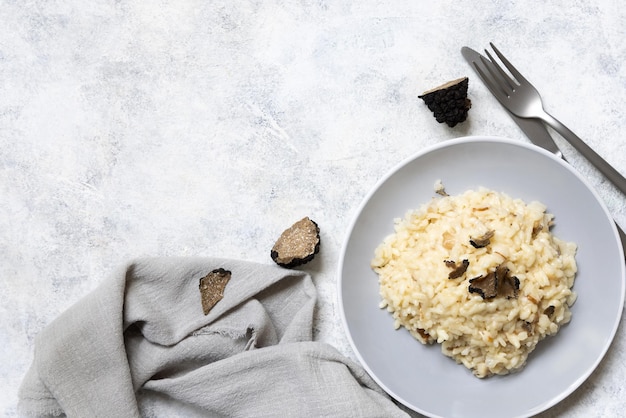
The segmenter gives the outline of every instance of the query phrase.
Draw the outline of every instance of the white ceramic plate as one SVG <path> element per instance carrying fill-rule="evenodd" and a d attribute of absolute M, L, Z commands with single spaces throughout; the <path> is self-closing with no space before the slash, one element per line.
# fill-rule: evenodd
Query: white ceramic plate
<path fill-rule="evenodd" d="M 538 147 L 517 141 L 487 137 L 469 137 L 447 141 L 423 151 L 393 169 L 366 198 L 350 228 L 340 259 L 338 290 L 342 318 L 354 351 L 366 370 L 391 396 L 411 409 L 431 417 L 516 417 L 531 416 L 551 407 L 574 391 L 596 368 L 611 344 L 621 317 L 624 300 L 626 268 L 617 230 L 605 206 L 588 184 L 569 165 Z M 574 286 L 579 298 L 572 308 L 572 321 L 555 336 L 544 339 L 530 356 L 524 369 L 518 373 L 481 379 L 474 377 L 468 369 L 442 354 L 440 344 L 426 346 L 413 339 L 405 329 L 394 330 L 391 314 L 379 308 L 378 277 L 369 267 L 374 251 L 384 237 L 393 232 L 393 220 L 435 197 L 434 184 L 439 178 L 450 195 L 483 186 L 529 202 L 535 200 L 542 202 L 555 217 L 554 234 L 564 240 L 576 242 L 579 246 L 576 258 L 579 269 Z"/>

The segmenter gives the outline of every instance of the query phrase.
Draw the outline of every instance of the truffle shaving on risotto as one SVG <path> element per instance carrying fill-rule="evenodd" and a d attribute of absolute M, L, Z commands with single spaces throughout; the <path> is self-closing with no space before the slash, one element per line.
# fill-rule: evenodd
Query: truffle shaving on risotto
<path fill-rule="evenodd" d="M 577 269 L 575 258 L 576 244 L 556 238 L 550 231 L 554 218 L 543 204 L 535 201 L 529 203 L 486 188 L 479 188 L 454 196 L 444 194 L 407 213 L 404 218 L 395 220 L 395 232 L 387 237 L 377 248 L 371 266 L 378 275 L 382 308 L 386 308 L 393 316 L 396 329 L 404 327 L 422 344 L 440 343 L 443 354 L 452 358 L 472 371 L 475 376 L 482 378 L 495 374 L 504 375 L 522 368 L 539 341 L 558 332 L 571 318 L 570 308 L 577 297 L 572 289 Z"/>

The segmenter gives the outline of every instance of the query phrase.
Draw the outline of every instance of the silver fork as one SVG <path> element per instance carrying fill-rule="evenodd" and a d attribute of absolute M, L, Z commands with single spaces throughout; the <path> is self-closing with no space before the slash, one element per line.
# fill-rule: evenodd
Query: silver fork
<path fill-rule="evenodd" d="M 613 167 L 567 127 L 544 110 L 541 96 L 534 86 L 514 67 L 494 45 L 489 43 L 493 50 L 513 77 L 509 76 L 498 64 L 489 51 L 485 50 L 488 59 L 481 57 L 482 62 L 490 74 L 488 75 L 475 63 L 475 69 L 481 75 L 487 86 L 504 107 L 517 116 L 524 118 L 536 118 L 540 119 L 553 128 L 577 150 L 584 156 L 622 192 L 626 195 L 626 178 Z"/>

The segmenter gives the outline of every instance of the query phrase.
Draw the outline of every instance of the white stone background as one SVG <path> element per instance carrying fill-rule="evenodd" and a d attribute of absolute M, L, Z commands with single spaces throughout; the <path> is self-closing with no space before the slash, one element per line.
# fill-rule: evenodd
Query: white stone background
<path fill-rule="evenodd" d="M 280 0 L 248 1 L 152 0 L 42 1 L 0 0 L 0 379 L 0 412 L 6 417 L 16 416 L 17 389 L 32 359 L 34 337 L 45 326 L 127 260 L 142 256 L 216 256 L 270 263 L 269 250 L 281 231 L 305 215 L 321 225 L 322 245 L 316 260 L 303 268 L 311 273 L 320 294 L 314 336 L 333 345 L 349 356 L 353 355 L 340 323 L 336 295 L 338 257 L 350 222 L 365 195 L 391 167 L 427 146 L 465 135 L 497 135 L 528 141 L 463 60 L 459 49 L 465 45 L 480 49 L 493 40 L 541 91 L 549 109 L 621 172 L 626 174 L 626 110 L 626 11 L 621 1 L 418 1 Z M 613 345 L 595 373 L 578 390 L 541 417 L 621 416 L 626 408 L 626 367 L 622 359 L 626 349 L 626 337 L 621 326 Z M 429 88 L 465 75 L 470 77 L 469 96 L 473 103 L 468 121 L 452 129 L 438 123 L 417 96 Z M 626 228 L 625 198 L 557 135 L 569 161 L 594 185 L 617 221 Z"/>

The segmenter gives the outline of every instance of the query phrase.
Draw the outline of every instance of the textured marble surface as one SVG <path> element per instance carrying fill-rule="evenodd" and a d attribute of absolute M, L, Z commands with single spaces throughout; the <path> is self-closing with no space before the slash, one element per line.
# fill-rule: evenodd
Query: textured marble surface
<path fill-rule="evenodd" d="M 43 327 L 93 288 L 114 269 L 130 258 L 159 255 L 228 257 L 270 263 L 269 249 L 282 230 L 305 215 L 314 219 L 322 229 L 322 249 L 315 261 L 303 268 L 312 274 L 320 293 L 315 338 L 332 343 L 349 357 L 353 355 L 340 323 L 336 295 L 338 258 L 349 224 L 365 195 L 392 166 L 427 146 L 465 135 L 498 135 L 529 142 L 465 64 L 459 51 L 463 44 L 480 49 L 493 40 L 541 91 L 549 109 L 620 171 L 626 174 L 626 111 L 626 10 L 620 0 L 431 2 L 364 0 L 153 1 L 33 1 L 1 0 L 0 9 L 0 301 L 0 412 L 7 417 L 16 416 L 17 388 L 32 359 L 33 339 Z M 603 363 L 577 391 L 541 416 L 548 417 L 620 416 L 626 408 L 626 337 L 622 325 Z M 468 121 L 454 128 L 438 124 L 417 96 L 429 88 L 465 75 L 470 76 L 469 94 L 473 104 Z M 594 185 L 617 221 L 626 228 L 626 199 L 558 136 L 568 160 Z"/>

